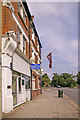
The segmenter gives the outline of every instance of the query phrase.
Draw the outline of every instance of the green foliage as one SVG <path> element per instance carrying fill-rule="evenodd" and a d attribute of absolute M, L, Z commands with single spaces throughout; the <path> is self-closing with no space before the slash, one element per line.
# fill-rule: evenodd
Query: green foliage
<path fill-rule="evenodd" d="M 56 73 L 54 73 L 54 76 L 52 78 L 52 82 L 55 88 L 59 83 L 59 75 Z"/>
<path fill-rule="evenodd" d="M 74 79 L 76 76 L 72 74 L 67 73 L 63 73 L 60 75 L 56 74 L 58 73 L 53 73 L 54 77 L 53 75 L 52 80 L 50 84 L 51 84 L 51 86 L 57 87 L 55 86 L 59 85 L 63 87 L 73 87 L 77 85 L 77 83 Z"/>
<path fill-rule="evenodd" d="M 79 71 L 76 77 L 77 77 L 77 84 L 79 84 L 80 86 L 80 73 Z"/>
<path fill-rule="evenodd" d="M 50 80 L 47 74 L 45 73 L 42 77 L 42 88 L 47 82 L 47 87 L 50 83 Z"/>

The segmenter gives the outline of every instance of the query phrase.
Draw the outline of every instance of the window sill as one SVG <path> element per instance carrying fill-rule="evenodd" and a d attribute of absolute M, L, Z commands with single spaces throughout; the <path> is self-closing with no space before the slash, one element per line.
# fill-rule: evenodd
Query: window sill
<path fill-rule="evenodd" d="M 26 91 L 30 91 L 32 89 L 26 89 Z"/>
<path fill-rule="evenodd" d="M 39 89 L 33 89 L 35 91 Z"/>

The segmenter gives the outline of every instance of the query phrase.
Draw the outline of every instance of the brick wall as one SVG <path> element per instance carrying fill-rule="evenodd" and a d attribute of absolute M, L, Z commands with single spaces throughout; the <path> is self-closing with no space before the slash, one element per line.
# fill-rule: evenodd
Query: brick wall
<path fill-rule="evenodd" d="M 15 32 L 17 36 L 17 27 L 18 27 L 13 17 L 12 16 L 10 9 L 5 6 L 3 6 L 3 7 L 2 11 L 3 9 L 2 16 L 2 22 L 3 20 L 2 27 L 2 34 L 5 34 L 5 32 L 12 31 L 12 30 L 15 31 Z M 22 21 L 22 18 L 20 18 L 20 15 L 18 11 L 18 2 L 12 2 L 12 4 L 14 8 L 14 12 L 18 20 L 26 34 L 27 34 L 28 38 L 29 38 L 29 20 L 27 16 L 26 20 L 26 25 L 25 23 L 26 27 L 26 29 Z M 27 40 L 26 41 L 26 55 L 28 59 L 29 57 L 29 44 Z M 31 48 L 30 46 L 30 50 L 33 50 Z M 32 52 L 31 55 L 32 57 Z"/>
<path fill-rule="evenodd" d="M 26 55 L 29 60 L 29 44 L 27 40 L 26 42 Z"/>
<path fill-rule="evenodd" d="M 32 70 L 32 75 L 35 75 L 36 79 L 35 77 L 35 87 L 37 90 L 38 86 L 38 75 L 33 71 Z"/>
<path fill-rule="evenodd" d="M 8 8 L 4 6 L 3 6 L 2 19 L 2 34 L 6 34 L 4 33 L 6 32 L 14 30 L 17 34 L 17 25 L 13 18 L 11 13 L 9 9 L 10 8 Z"/>
<path fill-rule="evenodd" d="M 33 90 L 32 92 L 32 96 L 33 98 L 37 96 L 38 96 L 38 90 Z"/>
<path fill-rule="evenodd" d="M 36 90 L 32 91 L 32 97 L 34 98 L 39 95 L 41 94 L 41 89 Z"/>
<path fill-rule="evenodd" d="M 2 11 L 3 9 L 2 15 L 3 13 L 2 18 L 2 22 L 3 20 L 2 27 L 2 34 L 5 34 L 5 32 L 12 31 L 12 30 L 15 31 L 15 32 L 17 36 L 17 27 L 18 27 L 12 16 L 11 11 L 8 9 L 10 8 L 8 8 L 4 6 L 3 5 Z M 12 4 L 14 8 L 15 11 L 14 12 L 18 20 L 26 34 L 27 34 L 29 40 L 29 20 L 27 15 L 26 20 L 26 25 L 23 21 L 23 19 L 20 14 L 18 10 L 18 2 L 12 2 Z M 33 46 L 36 52 L 39 51 L 38 52 L 38 56 L 40 57 L 40 50 L 38 51 L 37 46 L 39 44 L 37 40 L 37 38 L 35 35 L 35 45 L 34 43 L 32 40 L 32 30 L 30 27 L 30 41 L 32 41 L 33 42 Z M 26 55 L 28 59 L 29 57 L 29 43 L 26 39 Z M 36 80 L 35 79 L 36 83 L 36 88 L 38 88 L 38 77 L 36 73 Z M 30 44 L 30 59 L 32 56 L 32 48 Z M 38 63 L 38 58 L 36 55 L 35 59 L 35 63 Z M 34 94 L 38 95 L 36 94 L 39 94 L 35 92 Z M 30 25 L 31 27 L 31 23 L 30 21 Z M 35 74 L 35 73 L 31 73 L 34 74 Z"/>

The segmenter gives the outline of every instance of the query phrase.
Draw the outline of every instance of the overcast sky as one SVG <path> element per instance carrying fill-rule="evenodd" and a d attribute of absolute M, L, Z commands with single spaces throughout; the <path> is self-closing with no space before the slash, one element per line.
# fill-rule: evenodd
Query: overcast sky
<path fill-rule="evenodd" d="M 45 55 L 46 55 L 54 49 L 55 50 L 52 55 L 53 59 L 52 66 L 53 64 L 53 68 L 51 70 L 49 67 L 49 63 L 47 59 L 47 58 L 42 61 L 42 68 L 44 69 L 44 73 L 47 72 L 51 79 L 52 75 L 53 72 L 58 73 L 67 72 L 76 74 L 78 70 L 78 3 L 76 2 L 56 2 L 33 2 L 35 3 L 30 2 L 28 3 L 29 7 L 30 11 L 31 11 L 31 15 L 34 15 L 34 21 L 36 28 L 38 32 L 39 37 L 42 44 L 42 54 Z"/>

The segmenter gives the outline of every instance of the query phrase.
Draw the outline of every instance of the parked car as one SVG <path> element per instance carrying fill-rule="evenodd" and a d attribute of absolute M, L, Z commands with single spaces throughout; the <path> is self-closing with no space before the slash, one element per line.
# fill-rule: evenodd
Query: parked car
<path fill-rule="evenodd" d="M 57 88 L 61 88 L 61 86 L 59 85 L 57 85 Z"/>

